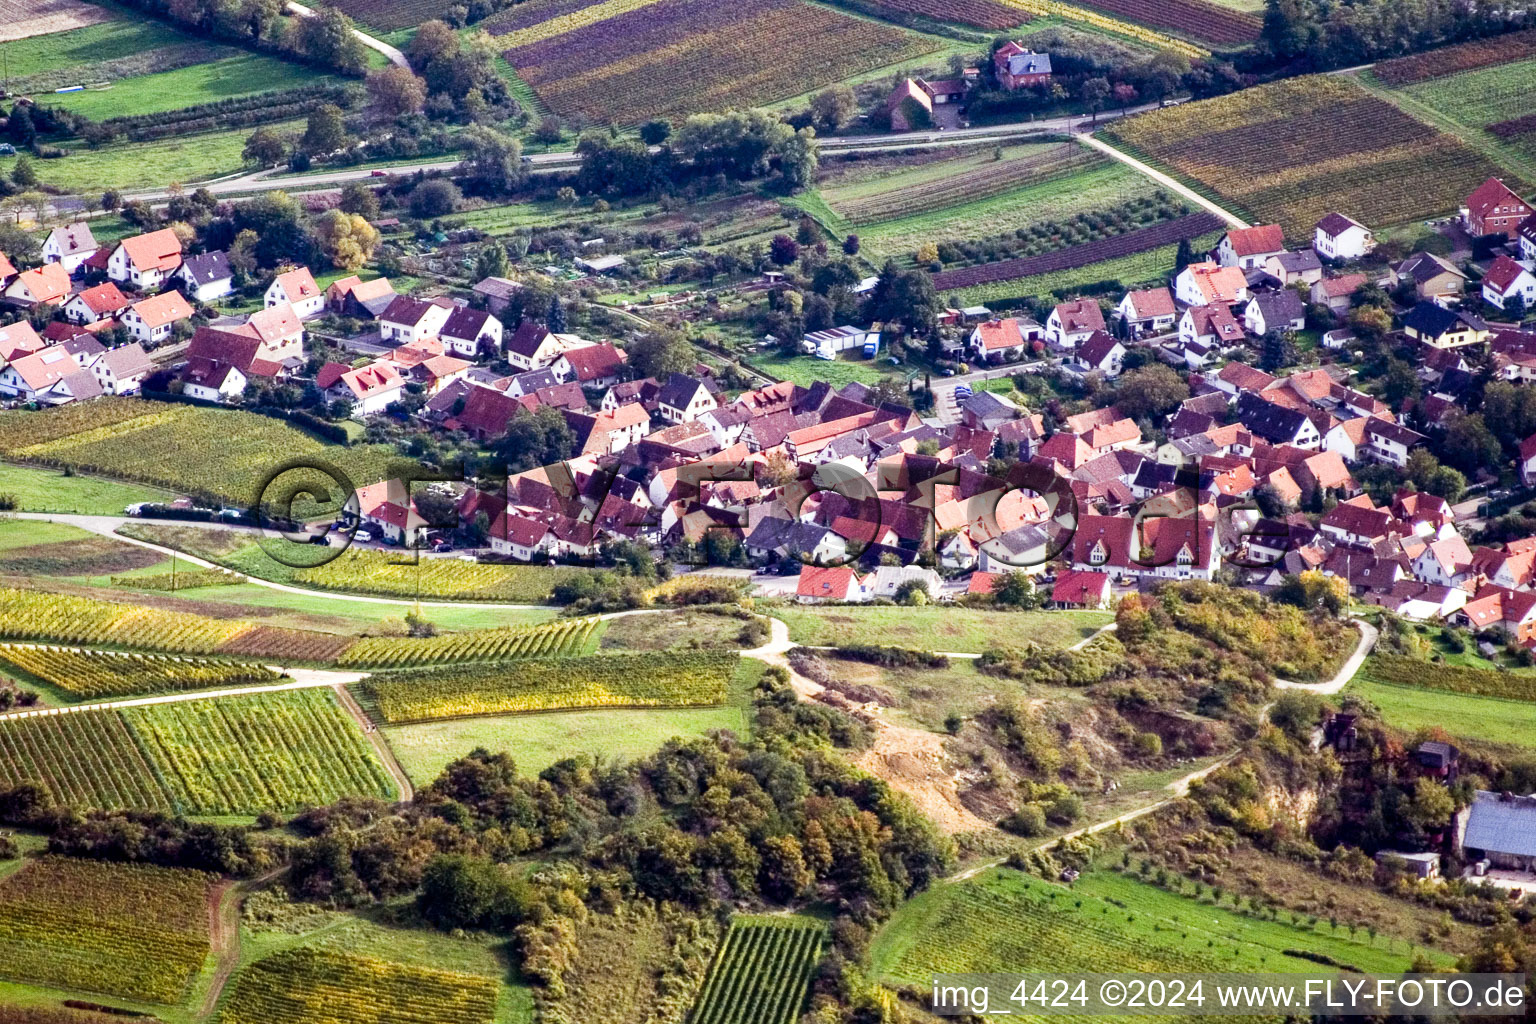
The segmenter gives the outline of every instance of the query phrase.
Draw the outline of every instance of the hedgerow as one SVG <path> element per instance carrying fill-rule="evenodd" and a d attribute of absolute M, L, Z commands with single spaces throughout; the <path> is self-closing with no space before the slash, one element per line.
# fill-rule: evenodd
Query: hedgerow
<path fill-rule="evenodd" d="M 1536 701 L 1536 676 L 1457 665 L 1428 663 L 1421 659 L 1399 655 L 1379 654 L 1370 659 L 1366 674 L 1378 682 L 1409 686 L 1426 687 L 1459 693 L 1516 700 Z"/>

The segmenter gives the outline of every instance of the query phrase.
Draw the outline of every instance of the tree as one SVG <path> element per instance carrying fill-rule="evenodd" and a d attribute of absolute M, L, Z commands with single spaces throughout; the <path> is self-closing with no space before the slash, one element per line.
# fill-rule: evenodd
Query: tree
<path fill-rule="evenodd" d="M 119 209 L 123 203 L 122 193 L 116 189 L 110 188 L 103 191 L 100 201 L 101 209 L 106 212 L 113 212 Z"/>
<path fill-rule="evenodd" d="M 1276 699 L 1270 709 L 1270 722 L 1297 742 L 1304 743 L 1308 741 L 1312 730 L 1320 723 L 1324 710 L 1324 703 L 1319 695 L 1291 689 L 1282 692 Z"/>
<path fill-rule="evenodd" d="M 1150 363 L 1125 372 L 1115 388 L 1114 403 L 1124 415 L 1137 420 L 1162 417 L 1190 397 L 1189 385 L 1184 377 L 1169 367 L 1160 363 Z"/>
<path fill-rule="evenodd" d="M 883 267 L 869 296 L 865 310 L 867 319 L 900 325 L 909 334 L 916 336 L 924 335 L 935 327 L 941 306 L 930 275 L 916 270 L 902 271 L 893 260 L 888 260 Z"/>
<path fill-rule="evenodd" d="M 1458 415 L 1448 424 L 1441 446 L 1441 457 L 1449 464 L 1468 473 L 1475 473 L 1485 467 L 1498 466 L 1502 460 L 1502 446 L 1486 424 L 1481 414 Z"/>
<path fill-rule="evenodd" d="M 380 240 L 380 233 L 363 216 L 334 209 L 325 212 L 315 223 L 316 240 L 321 250 L 336 268 L 355 272 L 370 260 Z"/>
<path fill-rule="evenodd" d="M 569 186 L 562 186 L 557 190 L 556 197 L 558 201 L 568 206 L 573 206 L 579 197 L 575 189 Z"/>
<path fill-rule="evenodd" d="M 380 207 L 377 195 L 372 188 L 361 182 L 349 182 L 343 188 L 338 207 L 344 212 L 361 216 L 371 221 L 379 217 Z"/>
<path fill-rule="evenodd" d="M 313 60 L 347 74 L 359 74 L 367 68 L 367 49 L 357 36 L 351 19 L 339 9 L 322 6 L 317 9 L 313 16 L 296 18 L 299 49 Z"/>
<path fill-rule="evenodd" d="M 561 121 L 553 116 L 542 118 L 532 132 L 532 137 L 534 141 L 546 146 L 550 146 L 560 143 L 564 137 L 564 127 Z"/>
<path fill-rule="evenodd" d="M 18 187 L 24 189 L 34 189 L 39 183 L 39 179 L 29 155 L 23 153 L 17 159 L 11 170 L 11 180 Z"/>
<path fill-rule="evenodd" d="M 551 333 L 558 334 L 568 333 L 567 319 L 559 295 L 554 293 L 551 297 L 546 316 L 546 327 Z"/>
<path fill-rule="evenodd" d="M 929 240 L 920 244 L 914 256 L 915 262 L 921 266 L 927 266 L 939 262 L 939 255 L 936 243 Z"/>
<path fill-rule="evenodd" d="M 848 234 L 842 242 L 842 251 L 847 255 L 856 255 L 860 249 L 860 240 L 858 234 Z"/>
<path fill-rule="evenodd" d="M 429 20 L 420 25 L 407 48 L 407 59 L 416 70 L 422 71 L 434 62 L 450 59 L 459 52 L 460 41 L 453 29 L 441 20 Z"/>
<path fill-rule="evenodd" d="M 656 146 L 664 142 L 670 137 L 672 130 L 670 122 L 663 119 L 652 119 L 640 127 L 640 138 L 647 146 Z"/>
<path fill-rule="evenodd" d="M 1422 831 L 1431 831 L 1442 827 L 1449 823 L 1456 810 L 1456 802 L 1447 788 L 1436 780 L 1421 776 L 1415 782 L 1412 798 L 1405 797 L 1399 808 L 1401 816 Z"/>
<path fill-rule="evenodd" d="M 1093 113 L 1093 123 L 1096 124 L 1097 116 L 1111 95 L 1111 86 L 1106 77 L 1099 76 L 1086 79 L 1080 87 L 1080 95 L 1082 100 L 1090 109 Z"/>
<path fill-rule="evenodd" d="M 438 856 L 425 867 L 417 900 L 418 909 L 425 918 L 441 929 L 468 928 L 507 928 L 520 922 L 536 902 L 532 887 L 506 867 L 488 859 L 453 854 Z"/>
<path fill-rule="evenodd" d="M 858 109 L 857 98 L 852 88 L 845 84 L 840 84 L 816 94 L 810 104 L 812 122 L 818 130 L 837 131 L 846 126 Z"/>
<path fill-rule="evenodd" d="M 793 263 L 799 256 L 800 248 L 799 243 L 789 236 L 784 234 L 777 234 L 770 240 L 770 257 L 774 263 L 780 266 L 787 266 Z"/>
<path fill-rule="evenodd" d="M 698 361 L 697 351 L 687 337 L 680 332 L 666 329 L 657 329 L 642 335 L 626 346 L 629 366 L 638 378 L 651 377 L 661 381 L 674 372 L 683 373 L 690 372 Z"/>
<path fill-rule="evenodd" d="M 1129 108 L 1138 99 L 1138 91 L 1134 86 L 1127 83 L 1119 83 L 1113 86 L 1113 97 L 1122 110 Z"/>
<path fill-rule="evenodd" d="M 1275 592 L 1274 600 L 1310 611 L 1322 611 L 1337 617 L 1348 605 L 1349 597 L 1348 582 L 1341 578 L 1327 575 L 1317 570 L 1308 570 L 1298 574 L 1287 575 Z"/>
<path fill-rule="evenodd" d="M 1386 370 L 1382 382 L 1382 399 L 1395 409 L 1401 409 L 1408 399 L 1416 397 L 1419 393 L 1419 382 L 1413 366 L 1404 360 L 1392 357 L 1387 360 Z"/>
<path fill-rule="evenodd" d="M 500 243 L 493 240 L 487 243 L 477 255 L 475 272 L 477 279 L 482 280 L 488 277 L 498 277 L 505 278 L 510 271 L 510 263 L 505 247 Z"/>
<path fill-rule="evenodd" d="M 522 408 L 509 423 L 507 433 L 493 446 L 497 457 L 505 462 L 510 472 L 516 473 L 562 461 L 570 457 L 574 443 L 574 436 L 560 411 L 551 406 L 542 406 L 532 414 Z"/>
<path fill-rule="evenodd" d="M 1036 588 L 1026 572 L 1006 572 L 994 583 L 992 593 L 994 603 L 1013 607 L 1026 608 L 1035 607 L 1038 603 Z"/>
<path fill-rule="evenodd" d="M 1181 238 L 1178 245 L 1175 262 L 1175 274 L 1180 273 L 1192 263 L 1196 261 L 1190 240 Z"/>
<path fill-rule="evenodd" d="M 373 104 L 382 112 L 390 117 L 419 112 L 423 109 L 426 99 L 426 83 L 407 68 L 392 66 L 369 75 L 367 86 Z"/>
<path fill-rule="evenodd" d="M 305 151 L 313 156 L 320 156 L 344 149 L 349 142 L 342 110 L 336 104 L 326 103 L 315 108 L 310 114 L 300 144 Z"/>
<path fill-rule="evenodd" d="M 451 181 L 442 178 L 424 180 L 411 191 L 409 198 L 409 208 L 412 215 L 421 219 L 441 217 L 453 212 L 462 198 L 460 191 Z"/>
<path fill-rule="evenodd" d="M 523 185 L 526 180 L 527 172 L 522 160 L 522 149 L 519 141 L 498 131 L 482 126 L 472 126 L 460 137 L 464 155 L 457 172 L 472 193 L 499 197 L 509 195 Z"/>
<path fill-rule="evenodd" d="M 1294 364 L 1297 360 L 1296 347 L 1288 331 L 1271 330 L 1263 336 L 1261 350 L 1260 367 L 1265 370 L 1274 371 Z"/>

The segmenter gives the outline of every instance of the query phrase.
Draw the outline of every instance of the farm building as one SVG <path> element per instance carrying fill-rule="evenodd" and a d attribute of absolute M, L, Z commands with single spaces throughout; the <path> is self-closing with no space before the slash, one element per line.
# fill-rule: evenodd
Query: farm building
<path fill-rule="evenodd" d="M 618 255 L 609 255 L 590 258 L 582 258 L 575 261 L 577 267 L 591 274 L 604 274 L 617 270 L 626 264 L 625 257 Z"/>
<path fill-rule="evenodd" d="M 997 81 L 1003 88 L 1011 91 L 1030 86 L 1045 84 L 1051 80 L 1052 68 L 1050 54 L 1036 53 L 1011 40 L 992 54 Z"/>
<path fill-rule="evenodd" d="M 1536 871 L 1536 797 L 1484 791 L 1478 791 L 1469 807 L 1462 811 L 1457 820 L 1457 844 L 1465 860 L 1471 861 L 1486 859 L 1494 867 L 1527 872 Z"/>
<path fill-rule="evenodd" d="M 886 107 L 893 132 L 910 131 L 934 127 L 957 128 L 960 122 L 959 109 L 964 100 L 970 84 L 964 77 L 930 82 L 921 78 L 907 78 L 895 88 L 887 99 Z"/>
<path fill-rule="evenodd" d="M 873 356 L 879 350 L 880 332 L 845 325 L 825 330 L 806 334 L 802 342 L 802 350 L 821 359 L 834 360 L 839 353 L 855 349 L 863 350 L 866 355 Z"/>

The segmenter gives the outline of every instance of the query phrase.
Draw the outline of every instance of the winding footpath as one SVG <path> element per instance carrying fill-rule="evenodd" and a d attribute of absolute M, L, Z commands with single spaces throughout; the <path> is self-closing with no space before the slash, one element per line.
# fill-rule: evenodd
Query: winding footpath
<path fill-rule="evenodd" d="M 352 33 L 363 45 L 384 55 L 393 65 L 409 70 L 409 64 L 401 50 L 355 28 Z M 302 17 L 316 17 L 316 12 L 309 7 L 294 0 L 288 0 L 286 10 Z"/>
<path fill-rule="evenodd" d="M 1341 691 L 1358 671 L 1373 649 L 1379 637 L 1379 629 L 1363 619 L 1353 618 L 1352 622 L 1362 635 L 1355 650 L 1331 679 L 1322 683 L 1302 683 L 1280 679 L 1275 679 L 1275 686 L 1284 689 L 1296 689 L 1323 695 L 1333 695 Z"/>

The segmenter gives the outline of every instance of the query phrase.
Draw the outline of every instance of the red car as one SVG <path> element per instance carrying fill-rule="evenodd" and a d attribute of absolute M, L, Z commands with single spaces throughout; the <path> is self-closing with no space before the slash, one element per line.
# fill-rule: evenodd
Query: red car
<path fill-rule="evenodd" d="M 371 177 L 387 177 L 387 172 L 383 170 L 376 170 L 371 171 Z"/>

